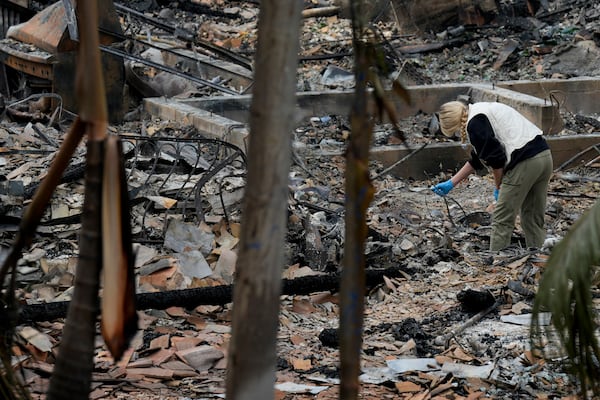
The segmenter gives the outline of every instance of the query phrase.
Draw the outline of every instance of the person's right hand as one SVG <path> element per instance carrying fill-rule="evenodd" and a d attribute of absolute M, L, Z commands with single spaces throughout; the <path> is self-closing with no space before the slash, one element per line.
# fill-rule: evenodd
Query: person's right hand
<path fill-rule="evenodd" d="M 441 196 L 446 196 L 454 187 L 454 185 L 451 180 L 446 180 L 448 181 L 442 182 L 432 187 L 431 190 L 435 193 Z"/>

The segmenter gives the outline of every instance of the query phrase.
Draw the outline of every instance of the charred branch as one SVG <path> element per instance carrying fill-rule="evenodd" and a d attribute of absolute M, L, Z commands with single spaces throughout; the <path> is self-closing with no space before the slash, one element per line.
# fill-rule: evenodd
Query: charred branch
<path fill-rule="evenodd" d="M 303 10 L 302 15 L 303 18 L 322 17 L 328 17 L 338 15 L 340 11 L 340 8 L 336 6 L 329 6 L 327 7 L 319 7 Z"/>
<path fill-rule="evenodd" d="M 411 45 L 407 45 L 396 47 L 396 50 L 404 54 L 414 54 L 441 51 L 446 48 L 453 47 L 457 47 L 461 46 L 466 43 L 466 38 L 458 38 L 432 43 Z"/>
<path fill-rule="evenodd" d="M 223 285 L 219 286 L 149 293 L 141 293 L 136 295 L 136 306 L 137 310 L 156 309 L 165 309 L 176 306 L 191 309 L 201 305 L 223 305 L 232 302 L 233 285 Z M 292 279 L 282 279 L 282 295 L 305 295 L 317 292 L 327 291 L 338 292 L 341 274 L 333 274 L 309 276 Z M 65 317 L 70 301 L 23 305 L 21 308 L 18 317 L 19 323 L 42 321 L 48 321 Z M 391 268 L 366 271 L 366 282 L 367 290 L 382 283 L 384 277 L 399 277 L 408 272 L 405 268 L 391 267 Z"/>

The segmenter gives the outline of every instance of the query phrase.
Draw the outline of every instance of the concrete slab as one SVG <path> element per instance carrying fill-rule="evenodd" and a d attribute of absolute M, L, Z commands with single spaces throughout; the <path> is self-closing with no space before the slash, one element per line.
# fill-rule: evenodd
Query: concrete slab
<path fill-rule="evenodd" d="M 441 85 L 433 85 L 411 86 L 407 87 L 411 100 L 410 105 L 391 92 L 387 94 L 394 104 L 399 118 L 403 118 L 420 113 L 432 114 L 437 111 L 442 104 L 448 101 L 454 100 L 459 96 L 470 96 L 473 101 L 499 101 L 510 105 L 520 111 L 547 134 L 554 134 L 562 129 L 562 122 L 556 105 L 526 93 L 505 89 L 495 85 L 488 85 L 445 84 Z M 149 98 L 145 100 L 147 111 L 167 119 L 171 113 L 164 108 L 176 108 L 180 107 L 188 111 L 191 107 L 210 112 L 241 123 L 247 123 L 252 95 L 241 95 L 239 96 L 220 96 L 203 99 L 194 98 L 173 100 Z M 328 92 L 302 92 L 297 94 L 297 123 L 311 116 L 328 115 L 346 115 L 351 107 L 353 99 L 353 91 L 332 91 Z M 155 106 L 160 103 L 159 109 Z"/>
<path fill-rule="evenodd" d="M 560 112 L 561 108 L 588 114 L 600 111 L 597 100 L 600 95 L 600 80 L 589 78 L 580 78 L 570 80 L 516 81 L 493 84 L 454 84 L 411 86 L 407 88 L 412 101 L 409 105 L 397 96 L 390 94 L 399 118 L 406 118 L 418 113 L 433 114 L 445 102 L 456 99 L 460 96 L 469 96 L 474 101 L 499 101 L 513 106 L 543 130 L 550 142 L 556 166 L 560 165 L 582 150 L 600 143 L 600 135 L 552 136 L 564 129 Z M 145 99 L 145 108 L 151 114 L 164 119 L 177 120 L 192 124 L 200 131 L 209 136 L 227 140 L 246 151 L 249 133 L 247 126 L 251 103 L 251 95 L 222 96 L 205 99 L 177 99 L 155 98 Z M 433 176 L 442 171 L 452 171 L 461 166 L 468 156 L 459 144 L 449 143 L 433 143 L 421 152 L 391 171 L 394 175 L 419 179 Z M 329 115 L 347 115 L 352 105 L 353 91 L 332 91 L 328 92 L 302 92 L 297 95 L 296 123 L 304 125 L 310 117 Z M 401 147 L 377 147 L 372 150 L 373 158 L 382 162 L 386 168 L 414 150 Z"/>
<path fill-rule="evenodd" d="M 150 98 L 144 100 L 145 109 L 152 115 L 159 117 L 166 120 L 179 121 L 183 123 L 192 125 L 208 137 L 224 140 L 237 146 L 245 152 L 247 151 L 249 132 L 245 124 L 209 110 L 200 108 L 192 101 L 186 101 L 179 99 L 157 98 Z"/>
<path fill-rule="evenodd" d="M 576 114 L 591 114 L 600 113 L 600 79 L 596 77 L 579 77 L 568 79 L 547 79 L 536 81 L 511 81 L 499 82 L 498 86 L 503 88 L 537 97 L 550 104 L 556 104 L 561 109 Z"/>
<path fill-rule="evenodd" d="M 473 85 L 471 95 L 473 102 L 500 102 L 508 105 L 516 109 L 520 112 L 536 125 L 541 128 L 546 135 L 552 135 L 558 133 L 565 127 L 560 114 L 559 106 L 555 103 L 518 91 L 505 89 L 499 86 L 486 87 L 482 85 Z"/>

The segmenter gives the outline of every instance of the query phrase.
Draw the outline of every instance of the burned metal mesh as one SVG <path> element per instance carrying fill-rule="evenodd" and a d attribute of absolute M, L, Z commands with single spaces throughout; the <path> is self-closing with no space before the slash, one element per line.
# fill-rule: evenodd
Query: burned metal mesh
<path fill-rule="evenodd" d="M 217 139 L 197 138 L 193 139 L 121 135 L 131 206 L 134 238 L 138 241 L 162 241 L 168 222 L 172 218 L 200 222 L 209 218 L 225 218 L 227 222 L 239 219 L 246 174 L 246 158 L 242 150 L 234 145 Z"/>

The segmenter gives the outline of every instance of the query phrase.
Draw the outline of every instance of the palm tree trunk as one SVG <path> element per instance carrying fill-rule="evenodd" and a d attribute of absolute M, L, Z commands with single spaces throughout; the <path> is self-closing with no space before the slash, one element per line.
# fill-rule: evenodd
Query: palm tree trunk
<path fill-rule="evenodd" d="M 83 209 L 81 235 L 79 241 L 79 257 L 76 272 L 73 297 L 68 312 L 58 355 L 47 396 L 48 400 L 87 400 L 89 396 L 91 377 L 94 366 L 93 360 L 95 347 L 96 325 L 99 309 L 98 293 L 99 289 L 99 276 L 102 264 L 100 228 L 101 220 L 100 206 L 102 177 L 103 142 L 97 141 L 89 141 L 87 151 L 87 165 L 85 183 L 85 197 Z"/>
<path fill-rule="evenodd" d="M 369 155 L 373 126 L 368 107 L 367 79 L 372 61 L 370 59 L 364 29 L 365 25 L 364 0 L 351 0 L 352 13 L 355 72 L 356 81 L 354 99 L 350 116 L 351 134 L 346 156 L 346 173 L 345 177 L 346 209 L 344 255 L 341 285 L 340 320 L 340 357 L 341 377 L 339 398 L 345 400 L 357 399 L 359 392 L 360 358 L 362 342 L 365 284 L 365 257 L 364 250 L 367 233 L 366 211 L 373 197 L 374 190 L 369 177 Z"/>
<path fill-rule="evenodd" d="M 294 120 L 297 61 L 299 46 L 298 36 L 302 1 L 263 0 L 260 7 L 258 47 L 256 57 L 256 70 L 250 121 L 251 130 L 248 167 L 248 178 L 244 203 L 244 210 L 233 305 L 232 338 L 229 350 L 227 385 L 227 398 L 238 400 L 273 399 L 276 361 L 276 344 L 281 286 L 281 273 L 284 260 L 283 247 L 287 224 L 286 212 L 287 208 L 288 177 L 291 157 L 291 135 Z"/>

